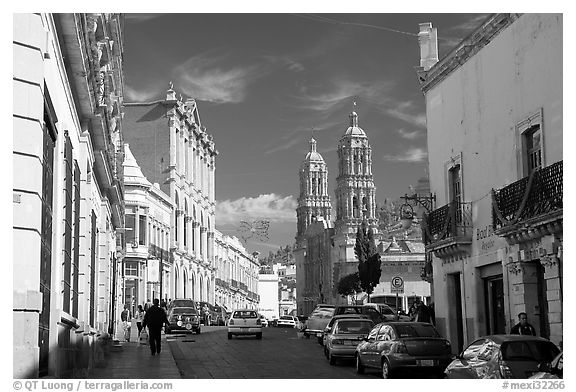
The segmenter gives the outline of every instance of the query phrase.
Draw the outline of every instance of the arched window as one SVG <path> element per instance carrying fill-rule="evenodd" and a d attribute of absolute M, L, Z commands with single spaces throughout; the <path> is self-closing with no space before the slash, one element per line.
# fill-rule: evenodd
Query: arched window
<path fill-rule="evenodd" d="M 196 213 L 196 209 L 194 205 L 193 206 L 193 223 L 192 242 L 192 249 L 194 252 L 196 248 L 195 239 L 195 230 L 194 225 L 196 224 L 197 220 Z"/>
<path fill-rule="evenodd" d="M 358 200 L 356 196 L 354 196 L 353 199 L 353 217 L 356 218 L 360 217 L 360 213 L 359 209 Z"/>
<path fill-rule="evenodd" d="M 179 237 L 178 236 L 179 230 L 179 226 L 178 215 L 180 207 L 179 202 L 179 200 L 177 192 L 175 194 L 175 201 L 176 207 L 174 213 L 174 225 L 175 239 L 174 237 L 175 242 L 177 242 Z"/>
<path fill-rule="evenodd" d="M 184 235 L 184 246 L 186 247 L 188 243 L 188 227 L 189 223 L 188 212 L 188 205 L 187 200 L 185 200 L 185 204 L 184 221 L 183 233 Z"/>

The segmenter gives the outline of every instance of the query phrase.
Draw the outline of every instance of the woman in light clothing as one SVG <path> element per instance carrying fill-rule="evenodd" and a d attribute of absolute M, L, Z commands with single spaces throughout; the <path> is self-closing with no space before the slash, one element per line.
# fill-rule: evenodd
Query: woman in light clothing
<path fill-rule="evenodd" d="M 136 311 L 134 319 L 135 319 L 137 326 L 138 330 L 138 334 L 140 335 L 142 328 L 142 323 L 145 313 L 144 309 L 143 309 L 142 305 L 138 305 L 138 310 Z"/>

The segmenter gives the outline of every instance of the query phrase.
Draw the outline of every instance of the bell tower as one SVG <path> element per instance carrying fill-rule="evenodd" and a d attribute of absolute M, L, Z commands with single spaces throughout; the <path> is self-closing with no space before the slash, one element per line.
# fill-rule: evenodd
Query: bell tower
<path fill-rule="evenodd" d="M 328 192 L 328 173 L 327 166 L 322 156 L 316 151 L 317 145 L 316 140 L 312 138 L 309 143 L 310 149 L 301 165 L 299 174 L 300 184 L 300 192 L 296 209 L 297 215 L 297 226 L 296 243 L 297 247 L 302 246 L 305 239 L 305 232 L 315 218 L 321 218 L 327 221 L 331 221 L 331 201 Z"/>

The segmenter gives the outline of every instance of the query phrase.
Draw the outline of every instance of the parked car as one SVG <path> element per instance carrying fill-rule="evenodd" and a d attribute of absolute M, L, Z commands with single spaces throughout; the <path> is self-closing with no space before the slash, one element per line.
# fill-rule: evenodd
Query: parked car
<path fill-rule="evenodd" d="M 385 322 L 375 326 L 364 340 L 356 349 L 356 371 L 361 374 L 368 368 L 380 369 L 382 378 L 388 378 L 395 374 L 398 370 L 425 371 L 433 372 L 440 375 L 453 358 L 449 341 L 441 336 L 432 324 L 415 322 Z"/>
<path fill-rule="evenodd" d="M 255 335 L 257 339 L 262 339 L 262 323 L 257 311 L 250 309 L 239 309 L 234 311 L 233 310 L 231 317 L 228 322 L 228 339 L 231 339 L 235 335 Z"/>
<path fill-rule="evenodd" d="M 363 305 L 367 307 L 372 307 L 378 310 L 382 316 L 385 321 L 411 321 L 410 316 L 396 313 L 393 308 L 386 304 L 378 303 L 367 303 Z"/>
<path fill-rule="evenodd" d="M 200 322 L 200 318 L 197 309 L 194 307 L 171 307 L 168 312 L 167 317 L 169 321 L 169 325 L 165 329 L 166 334 L 170 334 L 172 332 L 176 330 L 180 330 L 194 332 L 200 335 L 201 331 Z"/>
<path fill-rule="evenodd" d="M 486 378 L 528 378 L 537 373 L 539 364 L 550 362 L 561 352 L 555 344 L 544 338 L 527 335 L 491 335 L 476 339 L 454 359 L 447 367 L 445 371 L 447 378 L 463 378 L 467 379 Z"/>
<path fill-rule="evenodd" d="M 268 327 L 268 321 L 265 317 L 264 315 L 259 315 L 262 325 L 262 327 Z"/>
<path fill-rule="evenodd" d="M 385 319 L 379 311 L 379 310 L 372 306 L 362 305 L 340 305 L 335 308 L 334 315 L 347 314 L 364 314 L 369 316 L 372 321 L 376 324 L 386 321 Z"/>
<path fill-rule="evenodd" d="M 194 300 L 185 298 L 178 298 L 170 301 L 167 305 L 167 313 L 171 308 L 180 307 L 189 307 L 197 309 L 198 308 L 198 304 Z"/>
<path fill-rule="evenodd" d="M 562 352 L 556 356 L 550 363 L 546 362 L 541 363 L 538 368 L 539 371 L 529 378 L 534 379 L 563 379 L 563 354 Z"/>
<path fill-rule="evenodd" d="M 359 318 L 368 319 L 370 318 L 366 315 L 360 314 L 362 315 L 350 314 L 343 314 L 341 315 L 336 315 L 330 319 L 330 320 L 327 325 L 322 334 L 322 342 L 321 344 L 325 347 L 326 343 L 326 339 L 327 335 L 332 328 L 334 324 L 337 320 L 345 318 L 350 319 L 357 319 Z M 325 353 L 326 355 L 326 350 Z"/>
<path fill-rule="evenodd" d="M 281 327 L 298 328 L 299 324 L 298 318 L 295 316 L 283 315 L 278 319 L 277 323 L 277 327 Z"/>
<path fill-rule="evenodd" d="M 354 358 L 356 349 L 358 345 L 368 334 L 374 326 L 373 321 L 367 318 L 340 318 L 336 319 L 332 327 L 326 334 L 325 354 L 331 366 L 335 364 L 337 359 L 344 358 Z"/>
<path fill-rule="evenodd" d="M 307 337 L 312 336 L 316 336 L 320 344 L 322 344 L 323 331 L 326 326 L 334 314 L 335 309 L 335 305 L 322 304 L 318 304 L 308 318 L 306 322 L 306 326 L 303 334 Z"/>

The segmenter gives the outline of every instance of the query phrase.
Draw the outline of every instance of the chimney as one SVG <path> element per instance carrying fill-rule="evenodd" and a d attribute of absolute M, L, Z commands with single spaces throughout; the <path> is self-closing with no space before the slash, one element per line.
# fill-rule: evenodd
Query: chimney
<path fill-rule="evenodd" d="M 437 33 L 437 29 L 432 27 L 432 22 L 418 24 L 420 29 L 418 35 L 418 39 L 420 47 L 420 56 L 421 54 L 420 66 L 425 70 L 423 71 L 428 71 L 434 64 L 438 62 L 438 50 Z"/>

